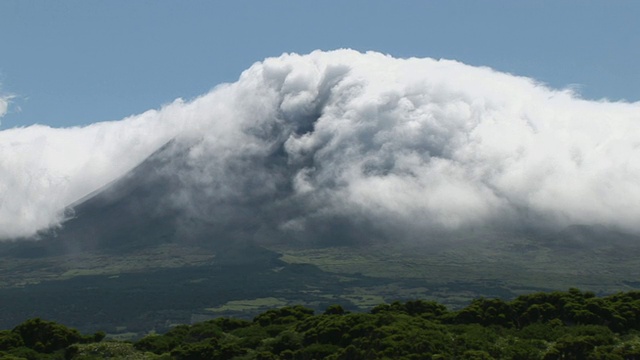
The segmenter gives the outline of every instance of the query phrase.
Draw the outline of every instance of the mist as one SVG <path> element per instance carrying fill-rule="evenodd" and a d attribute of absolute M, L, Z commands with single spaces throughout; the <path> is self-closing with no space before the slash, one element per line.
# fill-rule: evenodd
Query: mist
<path fill-rule="evenodd" d="M 72 128 L 53 128 L 39 125 L 0 131 L 0 239 L 30 237 L 43 229 L 64 225 L 66 207 L 127 173 L 160 147 L 173 139 L 187 154 L 166 166 L 181 185 L 166 196 L 165 206 L 180 209 L 192 219 L 205 219 L 217 226 L 234 224 L 264 236 L 325 236 L 336 240 L 352 236 L 416 237 L 427 231 L 444 231 L 478 227 L 517 227 L 556 228 L 573 224 L 605 225 L 640 234 L 640 103 L 583 100 L 570 89 L 551 89 L 531 79 L 448 60 L 422 59 L 398 59 L 378 53 L 342 50 L 304 55 L 288 54 L 253 64 L 235 83 L 219 85 L 208 93 L 191 101 L 177 100 L 160 108 L 120 120 Z M 0 101 L 0 115 L 6 111 L 6 101 Z"/>

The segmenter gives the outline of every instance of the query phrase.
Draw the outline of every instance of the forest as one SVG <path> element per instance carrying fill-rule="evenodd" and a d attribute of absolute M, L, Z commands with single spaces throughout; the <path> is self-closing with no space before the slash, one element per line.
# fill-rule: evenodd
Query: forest
<path fill-rule="evenodd" d="M 511 301 L 496 299 L 478 298 L 462 309 L 453 311 L 438 302 L 419 300 L 378 305 L 366 313 L 349 312 L 337 304 L 318 314 L 302 306 L 289 306 L 266 311 L 249 320 L 223 317 L 189 325 L 176 325 L 163 334 L 151 333 L 135 341 L 122 341 L 111 339 L 103 332 L 85 335 L 76 330 L 54 322 L 37 318 L 27 320 L 12 329 L 0 330 L 0 359 L 228 359 L 449 359 L 579 359 L 640 360 L 640 291 L 623 292 L 601 297 L 574 288 L 564 292 L 544 292 L 522 295 Z"/>

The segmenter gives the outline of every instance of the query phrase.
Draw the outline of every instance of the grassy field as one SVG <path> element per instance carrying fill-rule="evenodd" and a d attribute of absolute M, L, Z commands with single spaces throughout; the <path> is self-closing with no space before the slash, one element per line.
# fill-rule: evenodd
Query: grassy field
<path fill-rule="evenodd" d="M 260 309 L 267 309 L 281 307 L 286 305 L 289 303 L 285 300 L 272 297 L 265 297 L 267 298 L 262 298 L 242 300 L 234 300 L 230 301 L 219 307 L 208 308 L 204 309 L 209 312 L 215 313 L 238 312 L 248 311 L 252 311 Z"/>
<path fill-rule="evenodd" d="M 576 287 L 602 293 L 630 290 L 635 280 L 640 278 L 640 249 L 635 243 L 630 248 L 622 249 L 604 245 L 598 248 L 563 251 L 546 246 L 526 237 L 500 237 L 495 235 L 490 238 L 469 242 L 459 242 L 437 249 L 416 244 L 389 244 L 366 247 L 339 247 L 296 249 L 277 248 L 283 261 L 293 264 L 312 264 L 327 272 L 339 273 L 344 275 L 355 274 L 378 278 L 421 281 L 431 284 L 454 284 L 460 282 L 490 285 L 499 284 L 516 294 L 546 289 L 564 290 L 570 287 Z"/>
<path fill-rule="evenodd" d="M 0 265 L 0 289 L 39 283 L 45 281 L 53 281 L 70 279 L 79 276 L 109 275 L 116 276 L 123 273 L 128 273 L 146 271 L 163 268 L 175 268 L 211 264 L 216 256 L 210 252 L 203 252 L 201 248 L 172 244 L 163 244 L 156 247 L 148 248 L 121 255 L 98 253 L 85 253 L 42 258 L 24 258 L 8 257 L 2 258 L 2 265 Z"/>

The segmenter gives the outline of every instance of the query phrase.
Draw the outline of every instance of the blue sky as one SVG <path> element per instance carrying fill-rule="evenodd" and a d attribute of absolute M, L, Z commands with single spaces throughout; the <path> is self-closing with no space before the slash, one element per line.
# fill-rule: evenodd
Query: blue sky
<path fill-rule="evenodd" d="M 13 97 L 0 129 L 25 126 L 36 123 L 64 127 L 118 119 L 158 107 L 179 97 L 189 99 L 204 93 L 219 83 L 235 81 L 241 72 L 255 62 L 285 52 L 307 53 L 315 49 L 351 48 L 362 51 L 374 50 L 400 57 L 426 57 L 455 59 L 468 64 L 488 66 L 498 70 L 531 77 L 555 87 L 574 87 L 586 98 L 636 101 L 640 99 L 640 1 L 356 1 L 99 1 L 27 1 L 5 0 L 0 3 L 0 95 Z"/>

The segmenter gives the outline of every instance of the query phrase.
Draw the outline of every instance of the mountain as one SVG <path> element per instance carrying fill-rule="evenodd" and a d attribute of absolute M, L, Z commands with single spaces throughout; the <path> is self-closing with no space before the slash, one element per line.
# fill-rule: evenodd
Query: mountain
<path fill-rule="evenodd" d="M 298 303 L 318 308 L 338 303 L 349 309 L 365 309 L 382 301 L 417 298 L 435 298 L 455 307 L 476 296 L 511 298 L 518 294 L 545 289 L 559 289 L 576 286 L 604 293 L 636 286 L 638 245 L 637 237 L 602 226 L 571 226 L 557 232 L 538 233 L 506 231 L 486 228 L 442 234 L 445 238 L 427 245 L 413 242 L 366 241 L 359 239 L 341 244 L 309 242 L 258 241 L 232 226 L 220 230 L 216 221 L 204 222 L 195 218 L 185 221 L 186 214 L 170 204 L 170 196 L 179 191 L 182 184 L 180 173 L 188 171 L 189 146 L 172 140 L 124 176 L 72 205 L 67 213 L 72 214 L 62 227 L 41 233 L 36 239 L 0 244 L 0 256 L 3 260 L 1 297 L 4 311 L 0 316 L 0 327 L 10 327 L 29 317 L 39 316 L 65 322 L 86 330 L 106 330 L 111 333 L 143 333 L 151 329 L 162 330 L 173 324 L 200 320 L 221 315 L 249 316 L 270 307 Z M 358 236 L 342 222 L 343 237 Z M 184 231 L 185 224 L 192 225 L 191 231 Z"/>
<path fill-rule="evenodd" d="M 606 294 L 640 285 L 640 247 L 637 198 L 637 105 L 633 104 L 590 102 L 565 91 L 549 89 L 532 80 L 442 59 L 397 59 L 381 54 L 344 50 L 303 55 L 289 54 L 254 64 L 233 84 L 224 84 L 191 101 L 181 101 L 126 119 L 71 129 L 25 128 L 2 134 L 0 165 L 0 236 L 0 327 L 11 327 L 29 317 L 41 316 L 90 331 L 141 332 L 219 315 L 251 316 L 270 307 L 299 303 L 319 309 L 335 303 L 354 310 L 400 299 L 429 298 L 457 308 L 478 296 L 508 298 L 534 291 L 575 287 Z M 65 221 L 46 230 L 42 228 L 59 221 L 60 210 L 67 206 Z M 98 188 L 92 194 L 74 202 L 83 192 Z"/>

